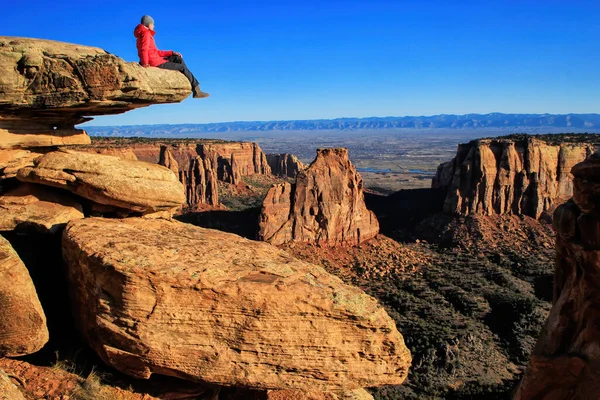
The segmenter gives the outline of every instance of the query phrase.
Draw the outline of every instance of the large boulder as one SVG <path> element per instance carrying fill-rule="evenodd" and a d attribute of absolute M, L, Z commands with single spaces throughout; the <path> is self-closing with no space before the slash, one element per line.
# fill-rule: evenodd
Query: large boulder
<path fill-rule="evenodd" d="M 0 289 L 0 357 L 7 356 L 20 356 L 34 353 L 40 349 L 47 343 L 49 336 L 46 324 L 46 319 L 30 276 L 27 269 L 8 241 L 0 236 Z"/>
<path fill-rule="evenodd" d="M 379 224 L 374 214 L 365 207 L 362 179 L 349 159 L 347 149 L 318 149 L 316 158 L 308 168 L 298 173 L 294 186 L 287 183 L 273 186 L 264 200 L 260 220 L 259 239 L 277 245 L 292 241 L 308 242 L 326 245 L 349 244 L 359 244 L 376 236 L 379 231 Z"/>
<path fill-rule="evenodd" d="M 3 211 L 0 215 L 0 231 L 31 231 L 45 233 L 56 233 L 66 225 L 71 220 L 84 218 L 82 207 L 68 192 L 63 192 L 39 185 L 23 184 L 0 196 L 0 207 Z"/>
<path fill-rule="evenodd" d="M 124 220 L 89 218 L 69 223 L 63 234 L 63 253 L 67 267 L 77 320 L 83 334 L 105 362 L 123 372 L 136 377 L 147 378 L 155 373 L 230 386 L 241 386 L 260 389 L 287 389 L 314 390 L 351 389 L 389 384 L 400 384 L 406 377 L 412 358 L 393 321 L 376 301 L 357 288 L 348 286 L 322 268 L 299 260 L 265 243 L 251 241 L 232 234 L 197 227 L 175 221 L 129 218 Z"/>
<path fill-rule="evenodd" d="M 113 156 L 86 153 L 63 149 L 58 151 L 51 152 L 35 160 L 34 167 L 27 167 L 18 171 L 17 178 L 22 181 L 63 188 L 100 204 L 112 206 L 137 212 L 146 213 L 174 209 L 186 201 L 184 190 L 182 185 L 172 171 L 162 166 L 139 161 L 121 159 Z"/>

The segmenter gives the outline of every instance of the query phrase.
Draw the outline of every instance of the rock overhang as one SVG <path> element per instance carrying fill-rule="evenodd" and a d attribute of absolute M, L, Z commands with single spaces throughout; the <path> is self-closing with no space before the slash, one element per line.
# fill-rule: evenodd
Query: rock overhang
<path fill-rule="evenodd" d="M 138 63 L 126 61 L 100 48 L 40 39 L 0 36 L 0 128 L 20 133 L 43 128 L 49 129 L 72 128 L 77 124 L 88 121 L 92 116 L 118 114 L 149 105 L 180 102 L 190 95 L 191 87 L 184 75 L 177 72 L 154 68 L 143 68 Z"/>

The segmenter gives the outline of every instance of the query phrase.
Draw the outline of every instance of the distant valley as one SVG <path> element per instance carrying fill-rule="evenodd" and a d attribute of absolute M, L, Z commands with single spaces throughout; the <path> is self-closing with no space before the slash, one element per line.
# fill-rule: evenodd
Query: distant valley
<path fill-rule="evenodd" d="M 84 126 L 90 135 L 110 137 L 171 138 L 202 138 L 257 142 L 266 153 L 292 153 L 305 163 L 311 163 L 319 147 L 345 147 L 349 149 L 350 158 L 361 173 L 367 188 L 383 193 L 390 193 L 400 189 L 428 188 L 438 165 L 453 158 L 458 144 L 482 137 L 493 137 L 516 133 L 562 133 L 566 132 L 583 133 L 600 133 L 600 114 L 576 114 L 562 115 L 540 114 L 494 114 L 442 115 L 427 117 L 347 118 L 332 120 L 252 122 L 237 122 L 210 124 L 145 125 L 105 127 Z"/>

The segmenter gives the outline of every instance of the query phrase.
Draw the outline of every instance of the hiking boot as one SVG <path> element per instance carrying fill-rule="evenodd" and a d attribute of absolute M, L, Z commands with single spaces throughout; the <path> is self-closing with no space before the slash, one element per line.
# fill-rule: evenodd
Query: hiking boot
<path fill-rule="evenodd" d="M 197 86 L 193 88 L 193 98 L 206 98 L 210 96 L 209 93 L 203 92 L 201 91 L 200 86 Z"/>

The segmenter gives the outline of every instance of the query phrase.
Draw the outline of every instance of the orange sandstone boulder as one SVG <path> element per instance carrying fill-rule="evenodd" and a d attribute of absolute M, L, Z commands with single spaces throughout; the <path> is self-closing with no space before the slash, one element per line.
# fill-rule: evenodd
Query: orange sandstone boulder
<path fill-rule="evenodd" d="M 20 356 L 35 353 L 47 343 L 49 336 L 46 324 L 46 319 L 30 276 L 25 266 L 8 241 L 0 236 L 0 357 L 7 356 Z"/>
<path fill-rule="evenodd" d="M 55 189 L 39 185 L 23 184 L 18 187 L 0 196 L 0 231 L 32 231 L 44 233 L 55 233 L 61 229 L 71 220 L 84 218 L 82 207 L 68 192 L 61 192 Z"/>
<path fill-rule="evenodd" d="M 266 196 L 260 218 L 259 239 L 277 245 L 292 241 L 310 242 L 328 245 L 345 244 L 358 244 L 376 236 L 379 231 L 379 225 L 374 213 L 367 209 L 364 200 L 362 179 L 349 159 L 347 149 L 318 149 L 316 158 L 308 168 L 298 173 L 294 186 L 287 183 L 274 186 Z"/>
<path fill-rule="evenodd" d="M 136 377 L 147 378 L 154 373 L 224 385 L 262 389 L 339 390 L 401 383 L 406 377 L 412 358 L 393 321 L 378 303 L 359 289 L 347 285 L 318 266 L 297 260 L 286 253 L 265 243 L 251 241 L 232 234 L 197 227 L 174 221 L 129 218 L 122 220 L 89 218 L 69 223 L 63 234 L 63 253 L 67 266 L 77 319 L 82 333 L 105 362 L 123 372 Z"/>
<path fill-rule="evenodd" d="M 173 172 L 164 167 L 139 161 L 125 160 L 111 156 L 78 152 L 70 150 L 59 150 L 45 155 L 35 160 L 35 167 L 27 167 L 19 170 L 17 177 L 21 181 L 34 183 L 66 189 L 78 195 L 100 204 L 112 206 L 137 212 L 145 213 L 168 210 L 178 207 L 186 201 L 183 187 Z"/>

